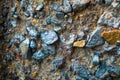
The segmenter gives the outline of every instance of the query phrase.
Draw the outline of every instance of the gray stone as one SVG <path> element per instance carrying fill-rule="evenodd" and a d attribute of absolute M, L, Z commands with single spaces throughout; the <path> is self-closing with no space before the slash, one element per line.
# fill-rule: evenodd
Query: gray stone
<path fill-rule="evenodd" d="M 33 59 L 38 60 L 42 60 L 48 56 L 48 52 L 47 52 L 44 50 L 40 50 L 36 52 L 35 52 L 32 57 Z"/>
<path fill-rule="evenodd" d="M 58 40 L 58 36 L 57 36 L 56 32 L 51 30 L 52 31 L 45 31 L 41 32 L 41 35 L 40 33 L 42 41 L 47 44 L 52 44 Z"/>
<path fill-rule="evenodd" d="M 57 11 L 56 16 L 58 19 L 63 19 L 65 15 L 63 12 L 58 12 Z"/>
<path fill-rule="evenodd" d="M 91 1 L 89 0 L 73 0 L 72 5 L 73 10 L 79 9 L 80 11 L 80 8 L 84 7 L 86 5 Z"/>
<path fill-rule="evenodd" d="M 11 27 L 16 27 L 17 25 L 17 21 L 15 19 L 14 21 L 10 21 L 10 24 L 13 26 Z"/>
<path fill-rule="evenodd" d="M 113 1 L 112 4 L 113 7 L 117 9 L 120 9 L 120 2 L 119 1 L 117 2 Z"/>
<path fill-rule="evenodd" d="M 35 40 L 31 40 L 30 43 L 30 47 L 32 50 L 32 52 L 35 52 L 37 48 L 37 44 Z"/>
<path fill-rule="evenodd" d="M 30 38 L 32 39 L 36 39 L 38 35 L 38 32 L 37 31 L 32 29 L 32 30 L 29 31 Z"/>
<path fill-rule="evenodd" d="M 85 36 L 84 32 L 81 31 L 77 33 L 77 36 L 78 40 L 84 39 L 82 38 Z"/>
<path fill-rule="evenodd" d="M 113 27 L 114 28 L 119 28 L 120 24 L 120 17 L 116 17 L 114 16 L 114 12 L 109 12 L 107 11 L 103 13 L 100 17 L 97 23 L 100 25 Z"/>
<path fill-rule="evenodd" d="M 45 19 L 47 23 L 47 24 L 51 24 L 51 17 L 49 16 L 45 18 Z"/>
<path fill-rule="evenodd" d="M 76 74 L 81 77 L 84 78 L 85 78 L 85 80 L 89 79 L 89 75 L 85 66 L 79 64 L 79 61 L 75 61 L 72 65 L 71 68 L 74 74 Z"/>
<path fill-rule="evenodd" d="M 68 18 L 68 21 L 67 22 L 71 24 L 73 21 L 73 19 L 72 18 Z"/>
<path fill-rule="evenodd" d="M 52 55 L 56 54 L 55 46 L 53 45 L 42 44 L 42 46 L 44 49 L 45 50 L 50 54 Z"/>
<path fill-rule="evenodd" d="M 120 17 L 118 17 L 114 22 L 113 28 L 117 28 L 117 30 L 120 26 Z"/>
<path fill-rule="evenodd" d="M 87 40 L 86 47 L 90 47 L 90 48 L 101 45 L 104 43 L 103 37 L 102 39 L 100 35 L 101 31 L 101 28 L 103 27 L 97 27 L 95 31 L 93 31 L 89 39 Z"/>
<path fill-rule="evenodd" d="M 63 0 L 63 3 L 62 10 L 64 13 L 68 13 L 72 11 L 72 8 L 70 2 L 67 0 Z"/>
<path fill-rule="evenodd" d="M 54 32 L 55 31 L 59 33 L 63 30 L 62 29 L 60 26 L 55 26 L 54 28 Z"/>
<path fill-rule="evenodd" d="M 10 46 L 15 43 L 21 44 L 20 43 L 25 40 L 25 38 L 22 34 L 18 33 L 16 33 L 14 37 L 10 42 L 10 44 L 9 42 Z"/>
<path fill-rule="evenodd" d="M 110 5 L 112 2 L 112 0 L 105 0 L 105 4 Z"/>
<path fill-rule="evenodd" d="M 113 14 L 113 12 L 109 12 L 107 11 L 103 13 L 100 17 L 97 23 L 97 24 L 105 26 L 105 25 L 110 26 L 112 27 L 114 24 L 114 22 L 116 19 Z"/>
<path fill-rule="evenodd" d="M 61 67 L 64 63 L 64 57 L 62 56 L 58 57 L 57 57 L 52 61 L 52 65 L 56 68 L 59 69 L 57 68 L 61 68 Z"/>
<path fill-rule="evenodd" d="M 95 0 L 97 4 L 103 4 L 103 0 Z"/>
<path fill-rule="evenodd" d="M 62 23 L 62 21 L 54 18 L 51 18 L 51 23 L 58 25 Z"/>
<path fill-rule="evenodd" d="M 27 57 L 28 52 L 29 48 L 30 40 L 28 38 L 24 40 L 19 46 L 21 51 L 20 51 L 22 55 L 22 56 L 25 60 Z"/>
<path fill-rule="evenodd" d="M 43 9 L 44 5 L 42 2 L 41 4 L 37 6 L 36 10 L 39 11 Z"/>
<path fill-rule="evenodd" d="M 53 3 L 51 6 L 51 8 L 57 11 L 61 11 L 61 6 L 58 4 Z"/>
<path fill-rule="evenodd" d="M 94 55 L 92 61 L 93 65 L 95 65 L 95 66 L 99 64 L 99 56 L 98 55 Z"/>

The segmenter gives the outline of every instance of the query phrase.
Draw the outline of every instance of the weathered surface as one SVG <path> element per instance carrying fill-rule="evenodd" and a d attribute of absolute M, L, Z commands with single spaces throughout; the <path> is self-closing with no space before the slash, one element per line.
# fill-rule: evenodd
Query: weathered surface
<path fill-rule="evenodd" d="M 52 44 L 58 40 L 58 37 L 55 31 L 44 31 L 42 32 L 41 33 L 41 38 L 44 43 L 48 44 Z"/>
<path fill-rule="evenodd" d="M 106 31 L 101 33 L 101 37 L 102 37 L 108 42 L 111 44 L 115 44 L 117 40 L 120 40 L 120 30 L 112 30 L 110 31 Z"/>
<path fill-rule="evenodd" d="M 91 35 L 86 44 L 86 47 L 93 47 L 101 45 L 105 42 L 104 41 L 101 37 L 100 35 L 101 31 L 101 27 L 97 27 L 96 30 L 93 31 Z"/>

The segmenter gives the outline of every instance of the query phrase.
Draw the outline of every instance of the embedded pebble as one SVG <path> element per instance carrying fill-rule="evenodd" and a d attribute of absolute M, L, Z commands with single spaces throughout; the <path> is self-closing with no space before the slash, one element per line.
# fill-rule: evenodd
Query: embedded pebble
<path fill-rule="evenodd" d="M 79 0 L 81 1 L 77 0 L 72 0 L 73 2 L 72 1 L 72 6 L 73 10 L 80 8 L 81 8 L 90 2 L 90 0 Z"/>
<path fill-rule="evenodd" d="M 42 46 L 49 54 L 54 55 L 56 54 L 55 46 L 53 45 L 42 44 Z"/>
<path fill-rule="evenodd" d="M 97 27 L 96 30 L 94 30 L 91 34 L 91 35 L 86 44 L 86 47 L 91 47 L 89 48 L 93 47 L 98 46 L 103 44 L 104 42 L 103 38 L 100 36 L 101 28 L 102 27 Z"/>
<path fill-rule="evenodd" d="M 52 61 L 52 65 L 56 68 L 59 69 L 57 68 L 61 68 L 61 67 L 64 63 L 64 57 L 62 56 L 58 57 L 57 57 Z"/>
<path fill-rule="evenodd" d="M 41 31 L 41 35 L 40 33 L 42 41 L 47 44 L 52 44 L 58 40 L 58 37 L 55 31 L 43 31 L 42 33 Z"/>
<path fill-rule="evenodd" d="M 39 6 L 37 6 L 36 10 L 39 11 L 43 9 L 44 5 L 42 2 Z"/>
<path fill-rule="evenodd" d="M 80 40 L 82 41 L 76 41 L 73 43 L 73 47 L 84 47 L 85 45 L 85 40 Z"/>
<path fill-rule="evenodd" d="M 40 60 L 42 60 L 48 56 L 48 52 L 47 52 L 44 50 L 39 50 L 33 54 L 32 58 L 39 61 Z"/>
<path fill-rule="evenodd" d="M 36 39 L 38 35 L 38 32 L 35 30 L 31 30 L 30 29 L 29 34 L 31 38 L 32 39 Z"/>
<path fill-rule="evenodd" d="M 94 55 L 92 61 L 93 65 L 96 65 L 94 66 L 99 65 L 100 60 L 99 62 L 99 56 L 98 55 Z"/>

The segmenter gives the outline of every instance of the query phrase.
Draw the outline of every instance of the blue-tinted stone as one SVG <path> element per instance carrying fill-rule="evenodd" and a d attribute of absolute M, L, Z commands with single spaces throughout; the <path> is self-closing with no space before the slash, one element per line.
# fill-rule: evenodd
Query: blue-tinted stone
<path fill-rule="evenodd" d="M 73 22 L 73 19 L 72 18 L 68 18 L 68 21 L 66 22 L 71 23 Z"/>
<path fill-rule="evenodd" d="M 44 6 L 44 4 L 42 3 L 35 9 L 38 11 L 42 10 Z"/>
<path fill-rule="evenodd" d="M 26 17 L 30 17 L 30 13 L 28 12 L 24 12 L 24 14 Z"/>
<path fill-rule="evenodd" d="M 63 12 L 58 12 L 57 11 L 56 16 L 58 19 L 63 19 L 65 15 Z"/>
<path fill-rule="evenodd" d="M 57 11 L 61 11 L 60 6 L 61 5 L 53 3 L 51 6 L 51 8 Z"/>
<path fill-rule="evenodd" d="M 111 76 L 112 75 L 114 74 L 116 77 L 119 76 L 120 76 L 120 68 L 116 66 L 112 65 L 107 67 L 107 70 Z"/>
<path fill-rule="evenodd" d="M 95 31 L 93 31 L 91 35 L 86 44 L 86 47 L 90 47 L 90 48 L 98 46 L 103 44 L 104 42 L 103 37 L 102 39 L 100 35 L 101 31 L 101 27 L 97 27 Z"/>
<path fill-rule="evenodd" d="M 62 22 L 63 21 L 53 18 L 51 18 L 51 23 L 56 24 L 61 24 Z"/>
<path fill-rule="evenodd" d="M 45 13 L 43 12 L 41 12 L 37 14 L 34 16 L 34 18 L 39 19 L 39 17 L 42 17 L 40 16 L 44 17 L 45 15 Z"/>
<path fill-rule="evenodd" d="M 30 30 L 29 33 L 31 39 L 36 39 L 38 34 L 39 33 L 35 30 Z"/>
<path fill-rule="evenodd" d="M 64 57 L 62 56 L 55 58 L 52 63 L 52 65 L 56 68 L 60 68 L 64 63 Z"/>
<path fill-rule="evenodd" d="M 98 70 L 96 71 L 95 76 L 98 78 L 104 78 L 104 74 L 107 70 L 107 66 L 106 62 L 102 62 L 101 65 L 100 65 Z"/>
<path fill-rule="evenodd" d="M 72 65 L 71 67 L 73 72 L 79 76 L 86 79 L 89 79 L 89 75 L 85 66 L 80 65 L 78 61 L 75 61 Z"/>
<path fill-rule="evenodd" d="M 26 6 L 27 2 L 27 0 L 21 0 L 20 4 L 20 8 L 22 8 Z"/>
<path fill-rule="evenodd" d="M 105 0 L 105 4 L 110 5 L 112 2 L 112 0 Z"/>
<path fill-rule="evenodd" d="M 48 17 L 44 20 L 46 20 L 47 24 L 51 24 L 51 17 Z"/>
<path fill-rule="evenodd" d="M 16 27 L 17 23 L 17 21 L 15 19 L 14 21 L 10 21 L 10 24 L 14 27 Z"/>
<path fill-rule="evenodd" d="M 37 48 L 37 44 L 35 40 L 31 40 L 30 43 L 30 47 L 32 50 L 32 52 L 35 52 Z"/>
<path fill-rule="evenodd" d="M 47 44 L 52 44 L 58 40 L 58 36 L 57 36 L 56 32 L 51 30 L 52 31 L 45 31 L 41 32 L 41 35 L 40 33 L 42 41 Z"/>
<path fill-rule="evenodd" d="M 68 13 L 72 11 L 72 8 L 70 2 L 67 0 L 63 0 L 63 3 L 62 10 L 64 13 Z"/>
<path fill-rule="evenodd" d="M 47 52 L 44 50 L 40 50 L 36 52 L 35 52 L 32 57 L 33 59 L 38 60 L 42 60 L 48 56 L 48 52 Z"/>
<path fill-rule="evenodd" d="M 42 44 L 42 46 L 48 53 L 52 55 L 56 54 L 55 47 L 56 46 L 52 45 Z"/>
<path fill-rule="evenodd" d="M 94 55 L 92 61 L 93 65 L 95 65 L 95 66 L 99 64 L 99 56 L 98 55 Z"/>
<path fill-rule="evenodd" d="M 83 7 L 90 2 L 90 0 L 86 0 L 88 1 L 84 0 L 80 0 L 76 1 L 76 0 L 75 1 L 73 0 L 72 5 L 73 10 L 79 9 Z"/>
<path fill-rule="evenodd" d="M 5 57 L 6 61 L 12 61 L 13 59 L 11 55 L 10 54 L 6 54 Z"/>

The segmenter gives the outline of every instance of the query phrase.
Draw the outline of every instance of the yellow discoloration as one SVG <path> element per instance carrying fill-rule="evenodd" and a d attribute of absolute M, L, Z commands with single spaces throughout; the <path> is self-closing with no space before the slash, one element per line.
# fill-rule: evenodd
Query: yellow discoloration
<path fill-rule="evenodd" d="M 85 40 L 80 40 L 82 41 L 77 41 L 73 43 L 73 47 L 84 47 L 85 45 Z"/>
<path fill-rule="evenodd" d="M 102 32 L 101 35 L 105 40 L 111 44 L 115 44 L 117 40 L 120 40 L 120 30 L 112 30 L 110 31 Z"/>

